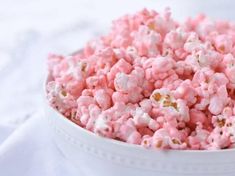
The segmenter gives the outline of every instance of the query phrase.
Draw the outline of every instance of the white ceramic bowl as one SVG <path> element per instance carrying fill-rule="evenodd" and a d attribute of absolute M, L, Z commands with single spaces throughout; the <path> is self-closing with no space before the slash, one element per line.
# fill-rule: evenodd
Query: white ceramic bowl
<path fill-rule="evenodd" d="M 235 176 L 235 149 L 222 150 L 218 151 L 184 151 L 170 150 L 166 151 L 154 150 L 149 150 L 139 146 L 100 137 L 82 128 L 65 118 L 55 110 L 49 106 L 46 100 L 45 103 L 45 115 L 49 121 L 49 125 L 53 132 L 53 137 L 58 147 L 62 152 L 72 163 L 76 165 L 88 176 Z"/>

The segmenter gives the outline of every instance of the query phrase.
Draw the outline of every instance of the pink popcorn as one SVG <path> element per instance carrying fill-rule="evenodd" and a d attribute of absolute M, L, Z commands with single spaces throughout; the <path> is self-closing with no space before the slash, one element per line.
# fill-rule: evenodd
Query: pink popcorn
<path fill-rule="evenodd" d="M 196 31 L 199 35 L 201 38 L 205 38 L 213 32 L 215 31 L 215 22 L 211 20 L 210 20 L 204 16 L 202 16 L 198 19 L 197 23 L 199 24 L 196 27 Z"/>
<path fill-rule="evenodd" d="M 133 116 L 133 120 L 135 125 L 138 126 L 148 126 L 148 125 L 151 120 L 151 117 L 147 114 L 149 113 L 144 112 L 141 108 L 137 108 L 132 114 Z"/>
<path fill-rule="evenodd" d="M 110 115 L 112 120 L 117 121 L 121 121 L 122 123 L 124 119 L 125 122 L 129 117 L 130 119 L 131 115 L 130 112 L 134 110 L 137 106 L 138 105 L 132 104 L 126 104 L 122 102 L 117 102 L 113 105 L 114 106 L 105 111 L 106 112 L 108 111 Z"/>
<path fill-rule="evenodd" d="M 162 109 L 163 113 L 164 113 L 168 116 L 173 116 L 177 118 L 178 120 L 183 121 L 189 121 L 189 110 L 184 100 L 178 99 L 177 100 L 173 97 L 171 92 L 170 91 L 166 89 L 162 89 L 158 90 L 156 89 L 151 96 L 151 100 L 154 101 L 152 102 Z"/>
<path fill-rule="evenodd" d="M 131 76 L 124 73 L 118 73 L 115 78 L 114 83 L 114 84 L 116 91 L 123 92 L 123 93 L 127 93 L 132 90 L 134 90 L 137 86 L 138 88 L 138 80 L 132 77 Z"/>
<path fill-rule="evenodd" d="M 136 108 L 136 109 L 133 113 L 132 111 L 133 120 L 134 124 L 138 127 L 147 127 L 151 130 L 155 130 L 159 129 L 160 126 L 159 125 L 156 121 L 157 120 L 152 119 L 148 114 L 149 113 L 144 112 L 141 108 Z"/>
<path fill-rule="evenodd" d="M 78 107 L 85 106 L 87 107 L 92 104 L 95 104 L 95 101 L 93 97 L 89 96 L 81 96 L 77 99 L 77 103 Z"/>
<path fill-rule="evenodd" d="M 223 106 L 223 102 L 220 101 L 220 97 L 219 97 L 215 95 L 216 96 L 213 96 L 210 100 L 209 106 L 208 108 L 211 113 L 216 115 L 220 113 L 221 113 L 221 110 L 222 112 L 224 105 Z"/>
<path fill-rule="evenodd" d="M 177 74 L 173 73 L 174 74 L 170 73 L 169 73 L 170 75 L 162 81 L 163 87 L 164 87 L 170 90 L 174 90 L 181 84 L 182 80 L 178 79 L 179 78 Z"/>
<path fill-rule="evenodd" d="M 48 57 L 48 69 L 50 73 L 51 71 L 52 76 L 55 77 L 59 76 L 60 75 L 60 71 L 66 69 L 67 69 L 67 65 L 65 61 L 64 63 L 64 57 L 62 56 L 57 55 L 53 54 L 50 54 Z"/>
<path fill-rule="evenodd" d="M 189 113 L 190 115 L 190 119 L 189 126 L 191 129 L 195 129 L 195 128 L 197 125 L 197 123 L 204 124 L 208 123 L 207 122 L 207 118 L 205 114 L 203 112 L 196 109 L 191 109 Z"/>
<path fill-rule="evenodd" d="M 140 26 L 138 31 L 132 33 L 132 37 L 134 38 L 133 42 L 133 46 L 137 49 L 139 55 L 142 56 L 155 56 L 160 53 L 159 52 L 158 46 L 160 43 L 162 39 L 160 34 L 155 32 L 152 30 L 147 26 Z"/>
<path fill-rule="evenodd" d="M 111 105 L 111 98 L 109 94 L 103 89 L 98 89 L 100 90 L 95 91 L 94 96 L 94 98 L 100 107 L 104 110 L 108 109 Z"/>
<path fill-rule="evenodd" d="M 233 67 L 234 68 L 226 69 L 226 75 L 228 78 L 230 82 L 228 86 L 232 88 L 233 90 L 235 87 L 235 75 L 234 77 L 235 73 L 235 68 Z"/>
<path fill-rule="evenodd" d="M 154 134 L 152 138 L 152 144 L 153 148 L 160 148 L 165 149 L 169 147 L 169 143 L 170 137 L 168 131 L 165 129 L 160 129 L 158 130 L 154 133 Z"/>
<path fill-rule="evenodd" d="M 222 149 L 226 148 L 230 145 L 230 141 L 229 136 L 224 133 L 222 129 L 221 131 L 221 128 L 216 127 L 210 135 L 209 134 L 208 140 L 210 144 L 209 145 L 208 149 L 213 150 L 218 149 Z"/>
<path fill-rule="evenodd" d="M 87 124 L 90 117 L 89 118 L 89 113 L 88 112 L 86 113 L 82 113 L 82 115 L 77 119 L 80 119 L 81 124 L 84 126 L 86 126 L 86 124 Z M 88 110 L 87 109 L 87 111 L 88 111 Z"/>
<path fill-rule="evenodd" d="M 124 93 L 118 92 L 114 92 L 112 95 L 112 99 L 113 103 L 121 102 L 128 103 L 129 99 L 129 95 Z"/>
<path fill-rule="evenodd" d="M 164 45 L 165 44 L 172 48 L 173 49 L 177 49 L 182 48 L 185 42 L 187 37 L 187 33 L 182 30 L 182 29 L 179 28 L 174 31 L 170 31 L 170 32 L 166 34 L 164 41 Z"/>
<path fill-rule="evenodd" d="M 184 50 L 190 53 L 192 53 L 201 49 L 203 49 L 203 45 L 201 41 L 200 42 L 199 37 L 197 33 L 193 32 L 192 32 L 190 33 L 189 33 L 188 37 L 184 45 Z"/>
<path fill-rule="evenodd" d="M 135 67 L 133 71 L 131 72 L 130 77 L 131 75 L 130 79 L 135 80 L 137 80 L 137 85 L 140 87 L 142 87 L 144 83 L 145 79 L 144 81 L 145 77 L 145 73 L 143 68 L 139 67 Z"/>
<path fill-rule="evenodd" d="M 120 126 L 119 132 L 120 133 L 116 136 L 123 140 L 127 142 L 127 143 L 138 144 L 141 142 L 141 136 L 139 132 L 137 130 L 132 120 L 130 118 L 129 120 L 125 122 L 125 123 Z"/>
<path fill-rule="evenodd" d="M 188 145 L 194 150 L 199 150 L 208 149 L 208 140 L 210 133 L 208 130 L 202 128 L 202 125 L 199 121 L 198 125 L 195 130 L 194 133 L 191 134 L 188 138 Z"/>
<path fill-rule="evenodd" d="M 175 149 L 185 149 L 187 146 L 187 144 L 183 142 L 181 142 L 181 140 L 174 136 L 170 136 L 172 135 L 168 131 L 164 129 L 159 129 L 161 130 L 158 130 L 154 133 L 152 141 L 153 144 L 151 145 L 155 148 L 159 148 L 166 149 L 170 148 Z"/>
<path fill-rule="evenodd" d="M 147 99 L 143 99 L 139 104 L 140 104 L 140 106 L 143 110 L 145 112 L 149 113 L 151 111 L 152 107 L 152 105 L 151 100 Z"/>
<path fill-rule="evenodd" d="M 154 84 L 153 83 L 146 80 L 144 80 L 142 87 L 143 91 L 142 89 L 142 95 L 143 93 L 144 97 L 149 97 L 154 89 Z"/>
<path fill-rule="evenodd" d="M 159 33 L 163 36 L 171 30 L 176 28 L 177 24 L 171 17 L 171 13 L 169 9 L 167 7 L 162 15 L 159 14 L 157 15 L 153 18 L 148 20 L 147 24 L 149 28 Z"/>
<path fill-rule="evenodd" d="M 131 71 L 132 67 L 130 64 L 123 59 L 120 59 L 116 64 L 115 62 L 115 66 L 114 64 L 107 76 L 109 80 L 113 80 L 115 77 L 117 73 L 121 72 L 125 73 L 129 73 Z"/>
<path fill-rule="evenodd" d="M 95 127 L 94 124 L 96 123 L 97 117 L 101 114 L 101 110 L 97 105 L 91 104 L 91 106 L 90 104 L 88 108 L 89 112 L 89 118 L 86 125 L 86 129 L 91 130 L 93 131 Z"/>
<path fill-rule="evenodd" d="M 110 121 L 109 122 L 107 118 L 104 114 L 100 114 L 97 118 L 94 123 L 94 132 L 100 135 L 105 137 L 109 137 L 111 138 L 113 134 L 112 135 L 113 130 L 112 125 Z"/>
<path fill-rule="evenodd" d="M 152 148 L 152 137 L 148 135 L 144 135 L 142 138 L 141 145 L 146 148 Z"/>
<path fill-rule="evenodd" d="M 157 57 L 159 58 L 155 58 L 152 64 L 152 72 L 153 76 L 156 74 L 162 73 L 166 73 L 167 71 L 171 70 L 174 65 L 174 64 L 173 60 L 167 57 Z"/>
<path fill-rule="evenodd" d="M 133 15 L 126 15 L 113 22 L 111 30 L 108 34 L 87 43 L 85 47 L 70 56 L 50 55 L 48 59 L 48 68 L 50 80 L 47 84 L 47 98 L 51 106 L 56 109 L 67 118 L 83 128 L 95 133 L 100 136 L 138 145 L 148 148 L 167 149 L 211 150 L 233 148 L 235 147 L 235 44 L 235 27 L 233 23 L 225 21 L 213 21 L 203 15 L 188 19 L 185 23 L 180 23 L 172 19 L 170 10 L 166 9 L 163 14 L 145 9 Z"/>
<path fill-rule="evenodd" d="M 186 79 L 191 79 L 192 73 L 193 72 L 192 67 L 188 64 L 184 62 L 186 61 L 178 61 L 175 66 L 175 73 L 180 77 Z"/>
<path fill-rule="evenodd" d="M 59 110 L 60 112 L 61 113 L 68 117 L 71 116 L 72 112 L 71 114 L 72 109 L 77 107 L 76 101 L 74 97 L 65 91 L 62 86 L 57 83 L 53 81 L 47 84 L 47 98 L 51 105 L 55 108 Z"/>
<path fill-rule="evenodd" d="M 229 80 L 230 84 L 230 86 L 234 88 L 235 86 L 235 59 L 231 54 L 227 54 L 227 56 L 226 54 L 223 61 L 224 65 L 224 72 Z"/>
<path fill-rule="evenodd" d="M 174 95 L 176 98 L 180 98 L 186 100 L 187 104 L 190 106 L 196 103 L 197 99 L 196 98 L 197 93 L 196 92 L 191 84 L 191 81 L 190 80 L 186 80 L 182 82 L 176 89 L 174 93 Z"/>
<path fill-rule="evenodd" d="M 215 46 L 218 51 L 222 53 L 228 53 L 232 50 L 233 42 L 231 37 L 227 35 L 218 35 L 215 39 Z"/>

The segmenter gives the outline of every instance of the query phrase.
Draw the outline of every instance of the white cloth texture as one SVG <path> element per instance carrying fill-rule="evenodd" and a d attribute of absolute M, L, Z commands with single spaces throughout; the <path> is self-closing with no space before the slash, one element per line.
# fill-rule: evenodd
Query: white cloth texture
<path fill-rule="evenodd" d="M 233 9 L 235 2 L 227 0 L 190 1 L 186 0 L 114 0 L 63 0 L 59 1 L 53 0 L 10 0 L 8 1 L 0 0 L 0 176 L 84 176 L 66 159 L 53 142 L 42 112 L 43 102 L 43 81 L 46 76 L 46 60 L 48 53 L 68 54 L 82 47 L 87 40 L 98 36 L 105 32 L 111 24 L 111 20 L 116 18 L 125 13 L 131 13 L 146 7 L 162 11 L 168 6 L 172 9 L 172 13 L 174 18 L 181 20 L 188 16 L 195 16 L 198 12 L 203 12 L 214 18 L 227 19 L 234 20 L 235 13 Z"/>
<path fill-rule="evenodd" d="M 62 153 L 57 149 L 52 141 L 47 129 L 47 125 L 41 118 L 42 114 L 39 112 L 37 112 L 27 120 L 10 135 L 6 141 L 1 144 L 0 151 L 0 170 L 2 176 L 14 176 L 19 175 L 42 176 L 47 175 L 45 176 L 69 175 L 74 176 L 83 175 L 70 163 L 65 159 Z"/>

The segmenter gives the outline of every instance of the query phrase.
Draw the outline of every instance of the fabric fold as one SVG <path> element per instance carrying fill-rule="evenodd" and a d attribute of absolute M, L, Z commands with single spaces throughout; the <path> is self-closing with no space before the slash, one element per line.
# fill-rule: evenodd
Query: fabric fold
<path fill-rule="evenodd" d="M 79 173 L 79 169 L 74 167 L 73 164 L 68 161 L 58 149 L 54 143 L 47 125 L 45 120 L 42 116 L 41 112 L 36 113 L 29 119 L 12 133 L 0 146 L 0 171 L 1 175 L 6 176 L 16 176 L 20 175 L 29 176 L 62 176 L 66 175 L 73 176 L 83 176 L 85 174 Z"/>

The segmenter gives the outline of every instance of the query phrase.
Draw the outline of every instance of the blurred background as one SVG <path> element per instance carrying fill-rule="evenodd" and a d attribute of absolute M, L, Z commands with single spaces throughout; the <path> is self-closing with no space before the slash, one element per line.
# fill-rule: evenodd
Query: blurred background
<path fill-rule="evenodd" d="M 112 20 L 126 13 L 132 13 L 145 7 L 159 11 L 163 11 L 165 7 L 171 7 L 173 18 L 183 21 L 189 16 L 194 16 L 199 13 L 204 13 L 214 19 L 224 19 L 235 20 L 235 1 L 229 0 L 206 0 L 208 1 L 188 0 L 6 0 L 0 0 L 0 134 L 0 145 L 18 126 L 22 124 L 42 107 L 42 100 L 43 82 L 46 72 L 46 60 L 48 53 L 68 54 L 82 47 L 86 41 L 92 38 L 97 37 L 104 33 L 109 29 Z"/>

